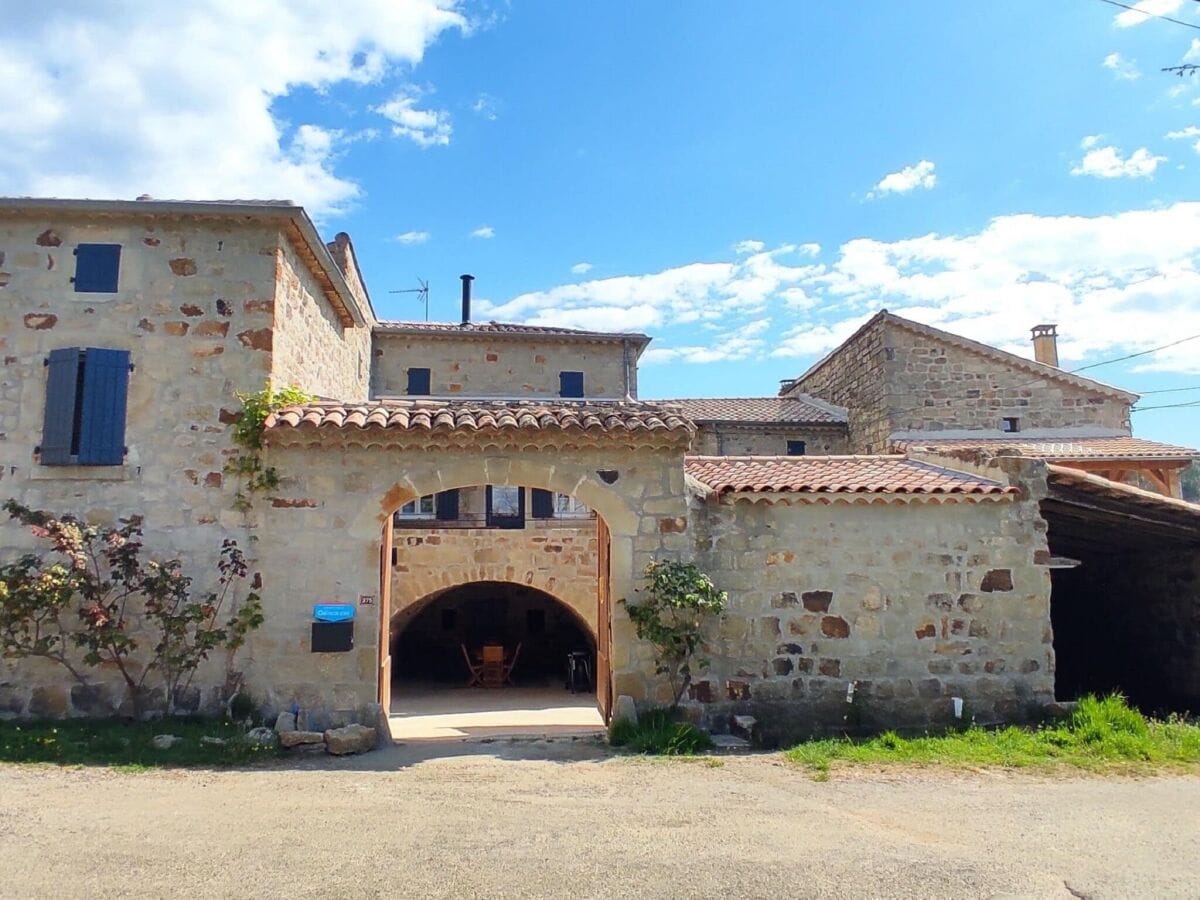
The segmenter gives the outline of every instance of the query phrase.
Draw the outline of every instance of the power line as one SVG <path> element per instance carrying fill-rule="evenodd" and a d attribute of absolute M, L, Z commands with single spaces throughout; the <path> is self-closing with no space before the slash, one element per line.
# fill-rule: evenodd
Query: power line
<path fill-rule="evenodd" d="M 1200 339 L 1200 334 L 1195 334 L 1167 344 L 1124 356 L 1087 365 L 1070 370 L 1069 374 L 1073 374 L 1090 369 L 1128 360 L 1153 353 L 1179 345 L 1192 340 Z"/>
<path fill-rule="evenodd" d="M 1161 389 L 1145 391 L 1133 391 L 1137 393 L 1142 396 L 1157 394 L 1195 391 L 1200 390 L 1200 386 L 1194 386 L 1192 387 L 1186 387 L 1166 389 Z"/>
<path fill-rule="evenodd" d="M 1183 26 L 1200 30 L 1200 25 L 1173 18 L 1162 14 L 1154 13 L 1118 1 L 1120 0 L 1100 0 L 1102 2 L 1147 16 L 1162 19 Z"/>
<path fill-rule="evenodd" d="M 1200 407 L 1200 401 L 1192 401 L 1188 402 L 1144 407 L 1134 406 L 1130 412 L 1137 412 L 1160 409 L 1184 408 L 1195 407 Z"/>

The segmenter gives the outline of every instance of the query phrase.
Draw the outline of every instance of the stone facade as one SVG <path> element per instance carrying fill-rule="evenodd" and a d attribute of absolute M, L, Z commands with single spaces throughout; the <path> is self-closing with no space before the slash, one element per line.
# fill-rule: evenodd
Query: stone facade
<path fill-rule="evenodd" d="M 1129 432 L 1130 399 L 1099 388 L 1093 389 L 1040 371 L 1031 364 L 1018 364 L 1016 359 L 998 351 L 978 352 L 969 343 L 884 313 L 879 315 L 811 370 L 786 388 L 784 393 L 804 391 L 849 409 L 849 440 L 852 453 L 886 453 L 893 434 L 917 431 L 975 430 L 1001 433 L 1004 418 L 1016 418 L 1018 429 L 1084 428 L 1110 433 Z"/>
<path fill-rule="evenodd" d="M 1049 625 L 1049 580 L 1045 535 L 1034 499 L 933 502 L 879 498 L 821 503 L 755 502 L 742 498 L 692 501 L 696 561 L 730 597 L 727 610 L 712 630 L 711 667 L 690 687 L 694 713 L 718 725 L 737 712 L 758 715 L 768 740 L 824 729 L 951 723 L 953 697 L 963 698 L 968 714 L 983 722 L 1027 718 L 1053 699 L 1054 658 Z M 851 684 L 855 702 L 846 703 Z"/>
<path fill-rule="evenodd" d="M 637 396 L 636 359 L 638 348 L 630 341 L 627 352 L 619 341 L 600 343 L 479 334 L 474 336 L 390 334 L 385 331 L 376 334 L 374 348 L 373 392 L 375 396 L 399 396 L 407 394 L 408 368 L 429 368 L 431 394 L 438 397 L 557 397 L 560 391 L 559 373 L 565 371 L 584 372 L 584 397 L 618 399 Z M 626 386 L 626 352 L 628 356 L 629 382 Z"/>
<path fill-rule="evenodd" d="M 788 441 L 804 441 L 807 455 L 836 455 L 849 453 L 849 441 L 845 425 L 815 426 L 810 425 L 740 426 L 722 423 L 700 425 L 691 451 L 698 455 L 739 456 L 758 456 L 787 455 Z"/>
<path fill-rule="evenodd" d="M 598 563 L 595 520 L 585 519 L 577 521 L 528 520 L 523 530 L 440 527 L 395 529 L 396 562 L 392 565 L 392 633 L 397 634 L 424 605 L 423 601 L 446 589 L 478 581 L 507 582 L 531 587 L 550 595 L 569 607 L 595 636 L 597 632 L 597 585 Z"/>

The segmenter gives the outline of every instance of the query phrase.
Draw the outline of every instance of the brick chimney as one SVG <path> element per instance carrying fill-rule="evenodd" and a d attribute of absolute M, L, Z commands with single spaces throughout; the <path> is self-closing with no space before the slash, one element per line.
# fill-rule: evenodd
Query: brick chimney
<path fill-rule="evenodd" d="M 1042 324 L 1032 328 L 1032 336 L 1035 358 L 1038 362 L 1055 367 L 1059 366 L 1057 347 L 1057 326 L 1053 324 Z"/>

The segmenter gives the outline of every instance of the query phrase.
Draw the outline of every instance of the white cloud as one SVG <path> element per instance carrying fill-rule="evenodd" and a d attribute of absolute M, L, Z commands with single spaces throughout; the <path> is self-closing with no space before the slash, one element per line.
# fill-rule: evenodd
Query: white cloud
<path fill-rule="evenodd" d="M 336 214 L 360 194 L 359 186 L 334 171 L 340 147 L 348 138 L 338 121 L 283 122 L 274 115 L 274 102 L 301 88 L 324 92 L 337 85 L 383 82 L 399 67 L 412 68 L 439 34 L 467 24 L 450 0 L 353 0 L 333 5 L 314 2 L 199 0 L 185 4 L 86 4 L 6 11 L 0 42 L 0 82 L 21 87 L 5 96 L 5 127 L 0 130 L 0 194 L 132 198 L 143 193 L 166 198 L 287 198 L 304 204 L 317 216 Z"/>
<path fill-rule="evenodd" d="M 1080 145 L 1082 149 L 1090 149 L 1098 145 L 1103 138 L 1103 135 L 1096 134 L 1096 135 L 1085 136 L 1082 140 Z"/>
<path fill-rule="evenodd" d="M 407 85 L 386 102 L 371 109 L 392 122 L 391 132 L 394 136 L 409 139 L 422 148 L 449 145 L 453 130 L 450 114 L 443 110 L 420 109 L 417 105 L 425 91 Z"/>
<path fill-rule="evenodd" d="M 472 230 L 469 237 L 483 239 L 490 239 L 494 237 L 495 231 L 493 227 L 488 225 L 484 225 Z"/>
<path fill-rule="evenodd" d="M 927 160 L 922 160 L 914 165 L 907 166 L 900 170 L 886 175 L 876 184 L 874 190 L 867 194 L 868 199 L 893 193 L 907 194 L 916 189 L 932 189 L 936 184 L 935 164 Z"/>
<path fill-rule="evenodd" d="M 1107 179 L 1125 177 L 1151 177 L 1161 162 L 1166 161 L 1167 157 L 1154 155 L 1146 148 L 1139 148 L 1127 157 L 1122 157 L 1120 150 L 1112 146 L 1094 147 L 1093 136 L 1084 139 L 1083 147 L 1093 147 L 1071 170 L 1071 174 L 1077 176 L 1082 175 Z"/>
<path fill-rule="evenodd" d="M 1112 70 L 1116 78 L 1123 80 L 1136 80 L 1142 76 L 1134 61 L 1125 59 L 1119 52 L 1112 52 L 1105 57 L 1102 64 L 1106 68 Z"/>
<path fill-rule="evenodd" d="M 765 247 L 765 243 L 758 240 L 743 240 L 733 245 L 733 250 L 739 254 L 748 254 L 761 252 Z"/>
<path fill-rule="evenodd" d="M 431 237 L 430 233 L 426 231 L 414 230 L 402 233 L 396 236 L 395 240 L 400 243 L 407 245 L 422 244 L 427 242 Z"/>
<path fill-rule="evenodd" d="M 1153 16 L 1170 15 L 1178 11 L 1182 5 L 1183 0 L 1137 0 L 1139 1 L 1130 5 L 1134 8 L 1123 11 L 1115 16 L 1114 23 L 1117 27 L 1124 28 L 1136 26 L 1150 20 Z"/>
<path fill-rule="evenodd" d="M 1185 63 L 1200 60 L 1200 38 L 1193 38 L 1189 47 L 1183 58 Z"/>
<path fill-rule="evenodd" d="M 1193 149 L 1200 154 L 1200 127 L 1194 126 L 1189 126 L 1182 129 L 1169 132 L 1163 137 L 1172 140 L 1186 140 L 1197 139 L 1193 145 Z"/>
<path fill-rule="evenodd" d="M 497 105 L 495 98 L 486 93 L 480 93 L 471 106 L 472 111 L 478 115 L 489 121 L 494 121 L 498 118 Z"/>
<path fill-rule="evenodd" d="M 594 268 L 593 264 L 586 262 L 580 262 L 571 266 L 570 270 L 572 274 L 581 275 L 586 274 Z"/>
<path fill-rule="evenodd" d="M 644 359 L 648 362 L 703 363 L 758 359 L 768 355 L 797 360 L 797 370 L 838 343 L 880 308 L 1029 356 L 1029 327 L 1047 320 L 1060 324 L 1060 355 L 1066 363 L 1115 356 L 1164 343 L 1200 330 L 1200 201 L 1097 217 L 1018 215 L 999 216 L 978 232 L 959 235 L 930 234 L 891 241 L 859 238 L 839 246 L 831 263 L 801 260 L 802 248 L 790 245 L 727 261 L 693 262 L 651 273 L 601 279 L 525 294 L 487 309 L 492 318 L 610 330 L 646 330 L 657 338 Z M 1146 358 L 1145 368 L 1200 373 L 1200 354 L 1186 344 Z"/>

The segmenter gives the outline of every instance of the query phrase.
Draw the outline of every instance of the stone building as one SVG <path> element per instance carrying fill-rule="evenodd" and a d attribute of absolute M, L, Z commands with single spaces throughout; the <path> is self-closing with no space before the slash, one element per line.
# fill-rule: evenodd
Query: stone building
<path fill-rule="evenodd" d="M 0 495 L 104 523 L 134 512 L 144 516 L 151 550 L 178 557 L 203 578 L 225 538 L 247 549 L 267 618 L 232 665 L 213 659 L 184 706 L 214 709 L 237 679 L 267 709 L 305 708 L 314 720 L 363 719 L 379 707 L 404 713 L 391 685 L 410 679 L 461 682 L 473 647 L 498 639 L 517 651 L 519 677 L 558 679 L 567 653 L 585 657 L 604 714 L 620 694 L 646 705 L 668 697 L 648 646 L 638 641 L 619 601 L 635 599 L 644 566 L 657 559 L 695 560 L 729 595 L 728 609 L 712 627 L 709 661 L 685 698 L 688 714 L 720 730 L 734 713 L 757 713 L 767 737 L 838 726 L 948 723 L 958 703 L 982 721 L 1019 720 L 1083 690 L 1123 687 L 1148 704 L 1194 705 L 1200 697 L 1200 629 L 1196 625 L 1200 508 L 1177 500 L 1177 465 L 1196 454 L 1131 437 L 1129 393 L 884 313 L 774 397 L 640 401 L 636 368 L 648 336 L 473 321 L 466 277 L 461 323 L 378 321 L 346 235 L 324 244 L 302 209 L 285 203 L 23 200 L 0 200 Z M 102 670 L 84 687 L 44 660 L 0 660 L 0 716 L 99 715 L 120 705 L 120 691 Z M 275 412 L 265 423 L 263 459 L 280 473 L 280 484 L 245 507 L 226 463 L 239 452 L 231 436 L 242 392 L 294 386 L 318 400 Z M 333 634 L 314 619 L 314 604 L 350 606 L 354 624 Z M 7 522 L 0 529 L 0 562 L 32 547 L 31 536 Z M 1150 650 L 1131 665 L 1128 635 Z"/>

